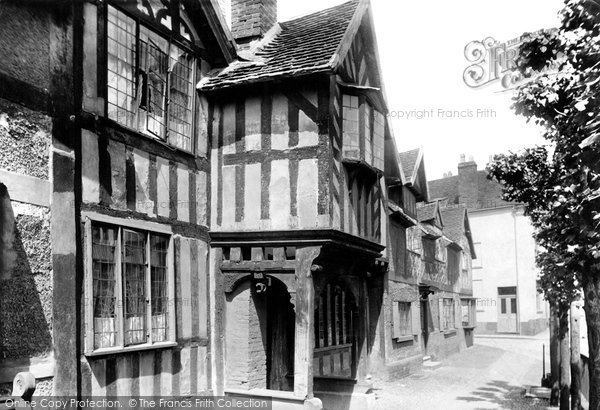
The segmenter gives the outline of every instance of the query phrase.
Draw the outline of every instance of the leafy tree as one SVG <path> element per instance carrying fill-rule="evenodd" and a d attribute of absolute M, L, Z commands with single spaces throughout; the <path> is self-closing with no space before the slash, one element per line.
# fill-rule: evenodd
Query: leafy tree
<path fill-rule="evenodd" d="M 528 82 L 516 89 L 513 107 L 515 112 L 542 126 L 548 146 L 528 149 L 521 153 L 496 156 L 489 166 L 490 176 L 502 183 L 504 199 L 523 202 L 536 230 L 535 236 L 543 251 L 536 258 L 541 270 L 541 285 L 549 302 L 565 312 L 579 289 L 583 289 L 590 355 L 590 409 L 600 410 L 600 0 L 565 0 L 560 29 L 527 34 L 517 61 L 518 68 Z"/>

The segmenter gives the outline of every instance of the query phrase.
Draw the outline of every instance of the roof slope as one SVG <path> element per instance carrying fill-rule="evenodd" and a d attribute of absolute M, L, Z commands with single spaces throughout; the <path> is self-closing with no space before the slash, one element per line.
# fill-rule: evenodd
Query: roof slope
<path fill-rule="evenodd" d="M 436 219 L 436 214 L 438 210 L 438 205 L 437 201 L 432 203 L 426 204 L 417 208 L 417 218 L 419 222 L 424 222 Z"/>
<path fill-rule="evenodd" d="M 352 0 L 340 5 L 285 22 L 278 23 L 253 50 L 248 57 L 248 61 L 236 61 L 213 77 L 206 77 L 199 83 L 199 88 L 203 90 L 209 90 L 221 88 L 230 85 L 263 81 L 279 77 L 308 74 L 332 70 L 336 53 L 360 4 L 359 0 Z"/>
<path fill-rule="evenodd" d="M 469 209 L 484 209 L 501 207 L 515 204 L 501 199 L 502 193 L 502 189 L 500 184 L 494 181 L 487 179 L 487 171 L 481 170 L 477 172 L 477 199 L 475 203 L 463 200 L 461 200 L 459 190 L 459 176 L 454 176 L 431 181 L 428 182 L 429 188 L 430 198 L 435 199 L 448 198 L 448 204 L 460 204 L 464 205 Z"/>
<path fill-rule="evenodd" d="M 460 204 L 459 206 L 450 208 L 441 208 L 441 211 L 444 222 L 444 233 L 452 240 L 457 243 L 460 243 L 463 234 L 465 229 L 465 218 L 466 208 Z"/>
<path fill-rule="evenodd" d="M 467 208 L 463 205 L 457 205 L 459 206 L 444 207 L 440 207 L 440 211 L 444 222 L 444 232 L 448 238 L 457 244 L 463 246 L 463 242 L 462 240 L 464 234 L 466 236 L 470 252 L 471 258 L 475 259 L 477 257 L 475 251 L 472 234 L 470 226 Z"/>
<path fill-rule="evenodd" d="M 417 171 L 416 169 L 417 162 L 419 158 L 420 149 L 418 148 L 412 150 L 399 153 L 400 160 L 405 178 L 406 178 L 407 182 L 412 182 L 413 178 Z"/>

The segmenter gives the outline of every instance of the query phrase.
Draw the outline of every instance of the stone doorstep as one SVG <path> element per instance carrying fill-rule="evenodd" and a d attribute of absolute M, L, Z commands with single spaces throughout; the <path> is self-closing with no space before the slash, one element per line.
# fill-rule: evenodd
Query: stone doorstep
<path fill-rule="evenodd" d="M 321 401 L 317 396 L 310 399 L 303 397 L 296 396 L 293 392 L 264 389 L 253 389 L 249 390 L 237 389 L 225 389 L 225 396 L 232 397 L 237 397 L 250 398 L 258 400 L 263 399 L 272 400 L 274 410 L 275 409 L 279 408 L 287 410 L 322 410 L 323 406 Z"/>
<path fill-rule="evenodd" d="M 387 363 L 385 366 L 385 376 L 383 377 L 386 381 L 395 380 L 410 376 L 421 371 L 423 361 L 419 354 L 411 357 L 405 358 L 395 362 Z"/>
<path fill-rule="evenodd" d="M 323 403 L 323 410 L 365 410 L 374 409 L 375 407 L 376 394 L 374 392 L 368 393 L 353 393 L 331 392 L 314 391 L 314 395 L 320 398 Z"/>
<path fill-rule="evenodd" d="M 423 370 L 427 370 L 431 371 L 439 368 L 443 365 L 441 364 L 443 363 L 439 362 L 428 360 L 429 361 L 424 361 L 422 366 Z"/>
<path fill-rule="evenodd" d="M 550 400 L 551 394 L 551 390 L 552 389 L 543 387 L 535 386 L 526 386 L 525 393 L 525 397 L 530 398 L 532 398 Z"/>
<path fill-rule="evenodd" d="M 429 355 L 423 357 L 422 369 L 427 371 L 431 371 L 436 369 L 442 366 L 442 363 L 437 361 L 433 361 L 431 356 L 427 356 Z"/>

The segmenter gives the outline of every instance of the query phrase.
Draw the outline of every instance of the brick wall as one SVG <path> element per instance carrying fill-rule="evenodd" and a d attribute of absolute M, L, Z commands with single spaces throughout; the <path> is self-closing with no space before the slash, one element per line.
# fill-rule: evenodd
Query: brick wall
<path fill-rule="evenodd" d="M 259 311 L 264 310 L 261 305 L 256 305 L 250 289 L 250 283 L 246 282 L 238 287 L 234 293 L 227 297 L 225 342 L 226 346 L 226 388 L 252 389 L 257 388 L 266 388 L 266 356 L 262 333 L 266 334 L 266 324 L 259 321 Z"/>
<path fill-rule="evenodd" d="M 268 31 L 277 21 L 277 0 L 232 0 L 231 13 L 231 21 L 232 33 L 235 39 L 242 42 L 245 40 L 259 37 Z"/>
<path fill-rule="evenodd" d="M 477 203 L 478 197 L 478 180 L 477 165 L 474 161 L 460 162 L 458 166 L 459 182 L 459 203 L 468 204 L 473 204 Z"/>

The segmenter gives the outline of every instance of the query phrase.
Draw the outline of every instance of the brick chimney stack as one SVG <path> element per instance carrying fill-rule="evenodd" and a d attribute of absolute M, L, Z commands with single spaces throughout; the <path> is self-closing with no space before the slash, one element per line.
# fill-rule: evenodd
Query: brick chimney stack
<path fill-rule="evenodd" d="M 478 180 L 477 163 L 473 161 L 473 157 L 469 157 L 469 161 L 465 161 L 465 156 L 464 153 L 461 157 L 461 161 L 458 165 L 459 193 L 459 203 L 466 205 L 468 209 L 477 207 L 478 195 Z"/>
<path fill-rule="evenodd" d="M 260 39 L 263 35 L 275 25 L 277 21 L 277 0 L 231 0 L 231 31 L 236 42 L 241 45 L 246 45 L 252 41 Z"/>

